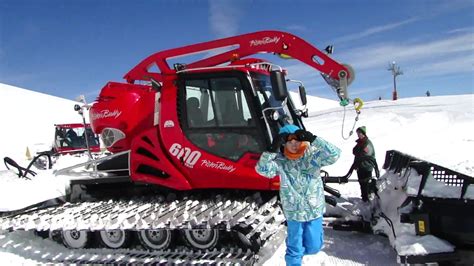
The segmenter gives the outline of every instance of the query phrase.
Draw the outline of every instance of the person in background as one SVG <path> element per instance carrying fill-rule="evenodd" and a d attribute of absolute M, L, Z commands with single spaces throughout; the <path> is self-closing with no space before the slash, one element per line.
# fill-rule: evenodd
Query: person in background
<path fill-rule="evenodd" d="M 340 149 L 319 137 L 314 136 L 311 132 L 303 130 L 294 125 L 286 125 L 279 130 L 279 134 L 270 147 L 270 152 L 263 152 L 256 166 L 256 171 L 267 178 L 271 178 L 280 175 L 280 195 L 283 212 L 287 221 L 287 236 L 286 243 L 287 247 L 285 259 L 287 265 L 301 265 L 303 255 L 318 253 L 322 247 L 324 234 L 322 224 L 323 215 L 325 211 L 324 185 L 320 175 L 321 167 L 333 164 L 340 157 Z"/>
<path fill-rule="evenodd" d="M 68 147 L 72 147 L 76 146 L 77 142 L 78 142 L 78 138 L 79 138 L 76 132 L 71 128 L 66 132 L 65 137 L 65 142 L 67 143 Z"/>
<path fill-rule="evenodd" d="M 355 143 L 357 143 L 353 149 L 354 161 L 351 169 L 357 170 L 358 180 L 360 185 L 362 201 L 367 202 L 369 199 L 369 187 L 374 180 L 372 180 L 372 171 L 375 169 L 377 179 L 379 176 L 379 172 L 377 164 L 375 157 L 375 151 L 372 143 L 367 136 L 367 131 L 365 126 L 360 126 L 356 131 L 358 138 Z"/>

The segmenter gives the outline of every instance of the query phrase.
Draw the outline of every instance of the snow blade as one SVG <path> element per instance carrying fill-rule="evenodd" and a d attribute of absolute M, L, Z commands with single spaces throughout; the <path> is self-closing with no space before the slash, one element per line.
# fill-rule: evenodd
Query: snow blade
<path fill-rule="evenodd" d="M 415 224 L 416 234 L 421 236 L 430 234 L 445 240 L 456 246 L 455 254 L 430 254 L 423 256 L 406 256 L 400 257 L 401 263 L 440 262 L 449 257 L 449 261 L 460 261 L 467 257 L 461 253 L 466 249 L 471 251 L 471 259 L 473 259 L 474 237 L 474 211 L 474 199 L 473 190 L 468 190 L 469 185 L 474 184 L 474 178 L 441 166 L 403 153 L 395 150 L 391 150 L 386 153 L 385 162 L 383 168 L 401 176 L 407 176 L 412 180 L 411 185 L 419 184 L 417 188 L 415 186 L 416 193 L 410 194 L 402 206 L 412 204 L 413 208 L 409 213 L 403 213 L 401 218 L 402 222 Z M 410 175 L 412 168 L 416 171 L 419 175 Z"/>

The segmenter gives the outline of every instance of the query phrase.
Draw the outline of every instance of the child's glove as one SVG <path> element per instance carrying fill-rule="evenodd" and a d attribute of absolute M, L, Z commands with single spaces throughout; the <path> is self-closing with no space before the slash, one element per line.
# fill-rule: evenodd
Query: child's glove
<path fill-rule="evenodd" d="M 280 150 L 280 148 L 283 142 L 282 143 L 282 138 L 279 136 L 278 136 L 274 138 L 269 148 L 269 151 L 275 153 L 279 152 Z"/>
<path fill-rule="evenodd" d="M 300 141 L 307 141 L 311 143 L 318 137 L 314 135 L 310 132 L 305 130 L 300 129 L 295 132 L 295 134 Z"/>

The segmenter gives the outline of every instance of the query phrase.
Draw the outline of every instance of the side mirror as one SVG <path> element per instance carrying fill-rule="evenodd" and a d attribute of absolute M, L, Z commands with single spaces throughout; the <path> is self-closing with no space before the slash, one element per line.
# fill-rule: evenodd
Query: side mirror
<path fill-rule="evenodd" d="M 281 101 L 285 100 L 288 96 L 288 94 L 285 77 L 284 78 L 284 73 L 281 71 L 271 71 L 270 74 L 270 78 L 274 96 L 276 100 Z"/>
<path fill-rule="evenodd" d="M 306 106 L 305 105 L 307 104 L 307 100 L 305 88 L 303 85 L 300 85 L 299 88 L 299 93 L 302 105 Z"/>

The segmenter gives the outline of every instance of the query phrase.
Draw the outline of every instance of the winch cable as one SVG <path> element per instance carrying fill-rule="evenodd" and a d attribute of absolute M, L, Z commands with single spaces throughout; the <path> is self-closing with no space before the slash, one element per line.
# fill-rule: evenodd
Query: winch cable
<path fill-rule="evenodd" d="M 357 122 L 358 122 L 358 118 L 360 113 L 360 111 L 357 111 L 357 116 L 356 114 L 355 120 L 350 131 L 348 136 L 346 138 L 344 135 L 345 120 L 346 114 L 346 107 L 344 106 L 343 118 L 341 130 L 341 135 L 344 140 L 348 140 L 353 133 Z"/>
<path fill-rule="evenodd" d="M 353 101 L 355 112 L 356 110 L 356 116 L 354 120 L 354 122 L 348 136 L 346 138 L 344 135 L 345 120 L 346 114 L 346 108 L 347 104 L 343 104 L 341 100 L 341 105 L 343 105 L 344 109 L 343 114 L 343 118 L 341 130 L 341 135 L 344 140 L 348 140 L 353 133 L 354 131 L 354 129 L 359 119 L 359 116 L 361 112 L 360 109 L 361 109 L 363 105 L 363 101 L 359 98 L 355 98 Z"/>

